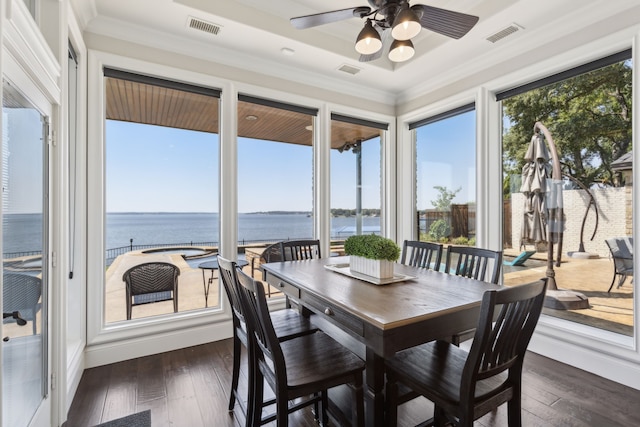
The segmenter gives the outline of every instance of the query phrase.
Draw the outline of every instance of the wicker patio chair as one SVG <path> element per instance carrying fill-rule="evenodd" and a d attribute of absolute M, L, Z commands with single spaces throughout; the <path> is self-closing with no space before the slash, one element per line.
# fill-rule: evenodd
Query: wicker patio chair
<path fill-rule="evenodd" d="M 178 311 L 178 278 L 180 271 L 178 267 L 170 263 L 162 262 L 149 262 L 134 266 L 125 272 L 123 276 L 123 280 L 126 284 L 126 310 L 127 320 L 131 319 L 132 311 L 132 307 L 138 305 L 158 302 L 162 301 L 173 300 L 174 313 Z"/>

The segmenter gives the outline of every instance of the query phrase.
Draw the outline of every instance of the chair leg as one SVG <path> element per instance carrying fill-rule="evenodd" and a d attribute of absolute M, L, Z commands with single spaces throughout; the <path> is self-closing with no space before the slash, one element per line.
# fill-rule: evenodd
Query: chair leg
<path fill-rule="evenodd" d="M 177 290 L 174 290 L 173 293 L 173 299 L 174 313 L 177 313 L 178 311 L 178 295 Z"/>
<path fill-rule="evenodd" d="M 618 283 L 617 288 L 618 288 L 622 287 L 627 278 L 627 275 L 628 274 L 624 273 L 619 276 L 621 276 Z"/>
<path fill-rule="evenodd" d="M 232 412 L 234 408 L 236 399 L 239 376 L 241 357 L 241 351 L 242 345 L 240 341 L 237 336 L 234 336 L 233 341 L 233 355 L 232 378 L 230 394 L 228 410 Z M 249 388 L 251 385 L 249 382 Z"/>
<path fill-rule="evenodd" d="M 329 425 L 328 410 L 328 394 L 327 390 L 323 390 L 320 392 L 321 396 L 321 425 L 324 427 L 328 427 Z"/>
<path fill-rule="evenodd" d="M 286 392 L 281 393 L 277 393 L 276 398 L 276 423 L 277 427 L 288 427 L 288 417 L 289 413 L 288 408 L 288 402 Z M 259 424 L 256 424 L 255 427 L 259 427 Z"/>
<path fill-rule="evenodd" d="M 262 374 L 254 363 L 253 368 L 249 368 L 254 372 L 250 374 L 249 383 L 250 390 L 247 414 L 247 426 L 260 427 L 262 423 L 262 412 L 264 400 L 264 387 L 263 389 L 264 378 Z M 286 406 L 285 408 L 285 415 L 286 413 Z M 252 363 L 250 359 L 249 363 Z"/>
<path fill-rule="evenodd" d="M 395 378 L 387 376 L 387 380 L 385 392 L 385 416 L 386 426 L 393 427 L 397 426 L 397 417 L 398 395 L 398 387 Z"/>
<path fill-rule="evenodd" d="M 521 419 L 521 405 L 520 396 L 514 396 L 508 403 L 508 427 L 521 427 L 522 424 Z"/>
<path fill-rule="evenodd" d="M 433 425 L 437 427 L 444 427 L 448 421 L 447 418 L 446 414 L 442 408 L 436 405 L 434 405 L 434 423 Z"/>

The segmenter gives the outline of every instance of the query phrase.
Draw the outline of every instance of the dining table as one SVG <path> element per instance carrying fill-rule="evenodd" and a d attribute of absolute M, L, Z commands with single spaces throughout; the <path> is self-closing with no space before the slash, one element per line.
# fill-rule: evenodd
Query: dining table
<path fill-rule="evenodd" d="M 365 426 L 384 426 L 384 360 L 393 356 L 396 352 L 434 340 L 446 339 L 458 332 L 474 328 L 477 324 L 484 291 L 501 288 L 497 285 L 423 268 L 394 264 L 394 277 L 385 282 L 350 272 L 348 256 L 318 259 L 267 263 L 262 265 L 268 284 L 280 290 L 306 314 L 315 315 L 335 326 L 365 346 Z"/>

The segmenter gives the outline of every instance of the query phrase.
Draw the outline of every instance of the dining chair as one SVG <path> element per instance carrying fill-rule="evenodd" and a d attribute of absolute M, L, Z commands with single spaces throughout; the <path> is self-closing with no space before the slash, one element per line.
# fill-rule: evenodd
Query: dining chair
<path fill-rule="evenodd" d="M 3 272 L 3 323 L 14 322 L 21 326 L 25 326 L 28 320 L 32 322 L 32 329 L 33 335 L 37 335 L 37 329 L 36 314 L 41 308 L 42 282 L 40 278 L 29 274 L 19 273 Z"/>
<path fill-rule="evenodd" d="M 412 240 L 404 240 L 400 264 L 423 268 L 428 268 L 436 271 L 440 271 L 440 267 L 443 250 L 443 245 L 438 243 Z"/>
<path fill-rule="evenodd" d="M 238 394 L 238 385 L 241 361 L 241 346 L 248 350 L 247 322 L 243 306 L 240 302 L 239 291 L 240 285 L 237 278 L 236 268 L 240 267 L 233 261 L 218 256 L 219 275 L 231 306 L 233 329 L 233 355 L 232 378 L 228 411 L 233 411 L 237 399 L 245 415 L 248 424 L 250 412 L 244 405 L 244 401 Z M 278 340 L 282 341 L 317 332 L 317 328 L 313 326 L 309 319 L 292 309 L 283 309 L 275 311 L 270 314 Z M 249 370 L 249 377 L 253 377 L 253 367 L 250 363 Z M 253 387 L 250 380 L 249 393 L 252 393 Z M 247 401 L 251 401 L 251 395 L 249 395 Z"/>
<path fill-rule="evenodd" d="M 320 241 L 318 240 L 312 240 L 292 240 L 280 242 L 281 253 L 284 261 L 294 261 L 321 258 Z"/>
<path fill-rule="evenodd" d="M 238 269 L 237 276 L 241 286 L 240 300 L 249 316 L 250 353 L 256 362 L 253 381 L 255 397 L 250 401 L 252 406 L 251 425 L 258 426 L 275 420 L 278 427 L 288 426 L 288 415 L 308 405 L 320 403 L 322 425 L 328 425 L 328 389 L 345 383 L 352 390 L 354 402 L 351 406 L 351 418 L 353 426 L 364 426 L 363 376 L 364 362 L 348 349 L 321 331 L 282 342 L 278 338 L 271 318 L 262 284 Z M 265 381 L 276 395 L 276 413 L 263 417 L 263 385 Z"/>
<path fill-rule="evenodd" d="M 178 277 L 180 274 L 180 270 L 176 265 L 165 262 L 148 262 L 133 266 L 124 273 L 122 279 L 126 285 L 126 317 L 128 321 L 132 318 L 132 306 L 164 301 L 173 300 L 173 304 L 174 312 L 178 312 Z"/>
<path fill-rule="evenodd" d="M 540 315 L 546 291 L 546 278 L 536 282 L 484 292 L 481 310 L 473 342 L 468 352 L 446 341 L 434 341 L 399 352 L 385 362 L 387 381 L 385 391 L 386 395 L 385 412 L 388 416 L 386 426 L 397 426 L 398 384 L 408 387 L 434 403 L 433 426 L 442 426 L 448 423 L 461 427 L 471 427 L 476 419 L 508 402 L 508 426 L 515 427 L 521 425 L 521 398 L 523 362 L 527 347 Z"/>
<path fill-rule="evenodd" d="M 447 247 L 446 267 L 445 268 L 448 273 L 466 277 L 495 284 L 498 284 L 500 270 L 502 263 L 502 251 L 495 251 L 487 249 L 468 246 L 452 246 Z"/>
<path fill-rule="evenodd" d="M 445 271 L 449 273 L 495 284 L 498 284 L 500 270 L 502 263 L 502 252 L 481 248 L 465 246 L 448 246 Z M 470 329 L 456 334 L 451 337 L 451 342 L 458 345 L 462 342 L 472 338 L 474 334 L 474 329 Z"/>

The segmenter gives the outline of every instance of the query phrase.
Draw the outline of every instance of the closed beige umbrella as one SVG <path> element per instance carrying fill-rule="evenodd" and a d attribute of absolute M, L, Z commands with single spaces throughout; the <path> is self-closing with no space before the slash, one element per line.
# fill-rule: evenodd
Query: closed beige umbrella
<path fill-rule="evenodd" d="M 547 210 L 545 201 L 547 188 L 547 182 L 551 173 L 549 161 L 550 157 L 549 152 L 544 142 L 544 136 L 540 133 L 535 133 L 532 138 L 524 158 L 526 162 L 522 170 L 522 182 L 520 190 L 525 195 L 523 224 L 521 236 L 521 245 L 532 244 L 534 245 L 546 242 Z"/>
<path fill-rule="evenodd" d="M 522 242 L 534 243 L 547 242 L 547 289 L 545 301 L 545 307 L 557 309 L 580 309 L 590 307 L 586 296 L 575 291 L 558 289 L 555 279 L 555 273 L 553 264 L 554 256 L 554 244 L 557 245 L 557 266 L 560 267 L 564 226 L 563 197 L 562 191 L 563 185 L 558 154 L 550 132 L 542 123 L 538 122 L 534 125 L 534 133 L 525 157 L 527 164 L 523 167 L 521 191 L 526 195 L 525 204 L 524 223 L 522 235 Z M 548 147 L 545 143 L 545 137 Z"/>

